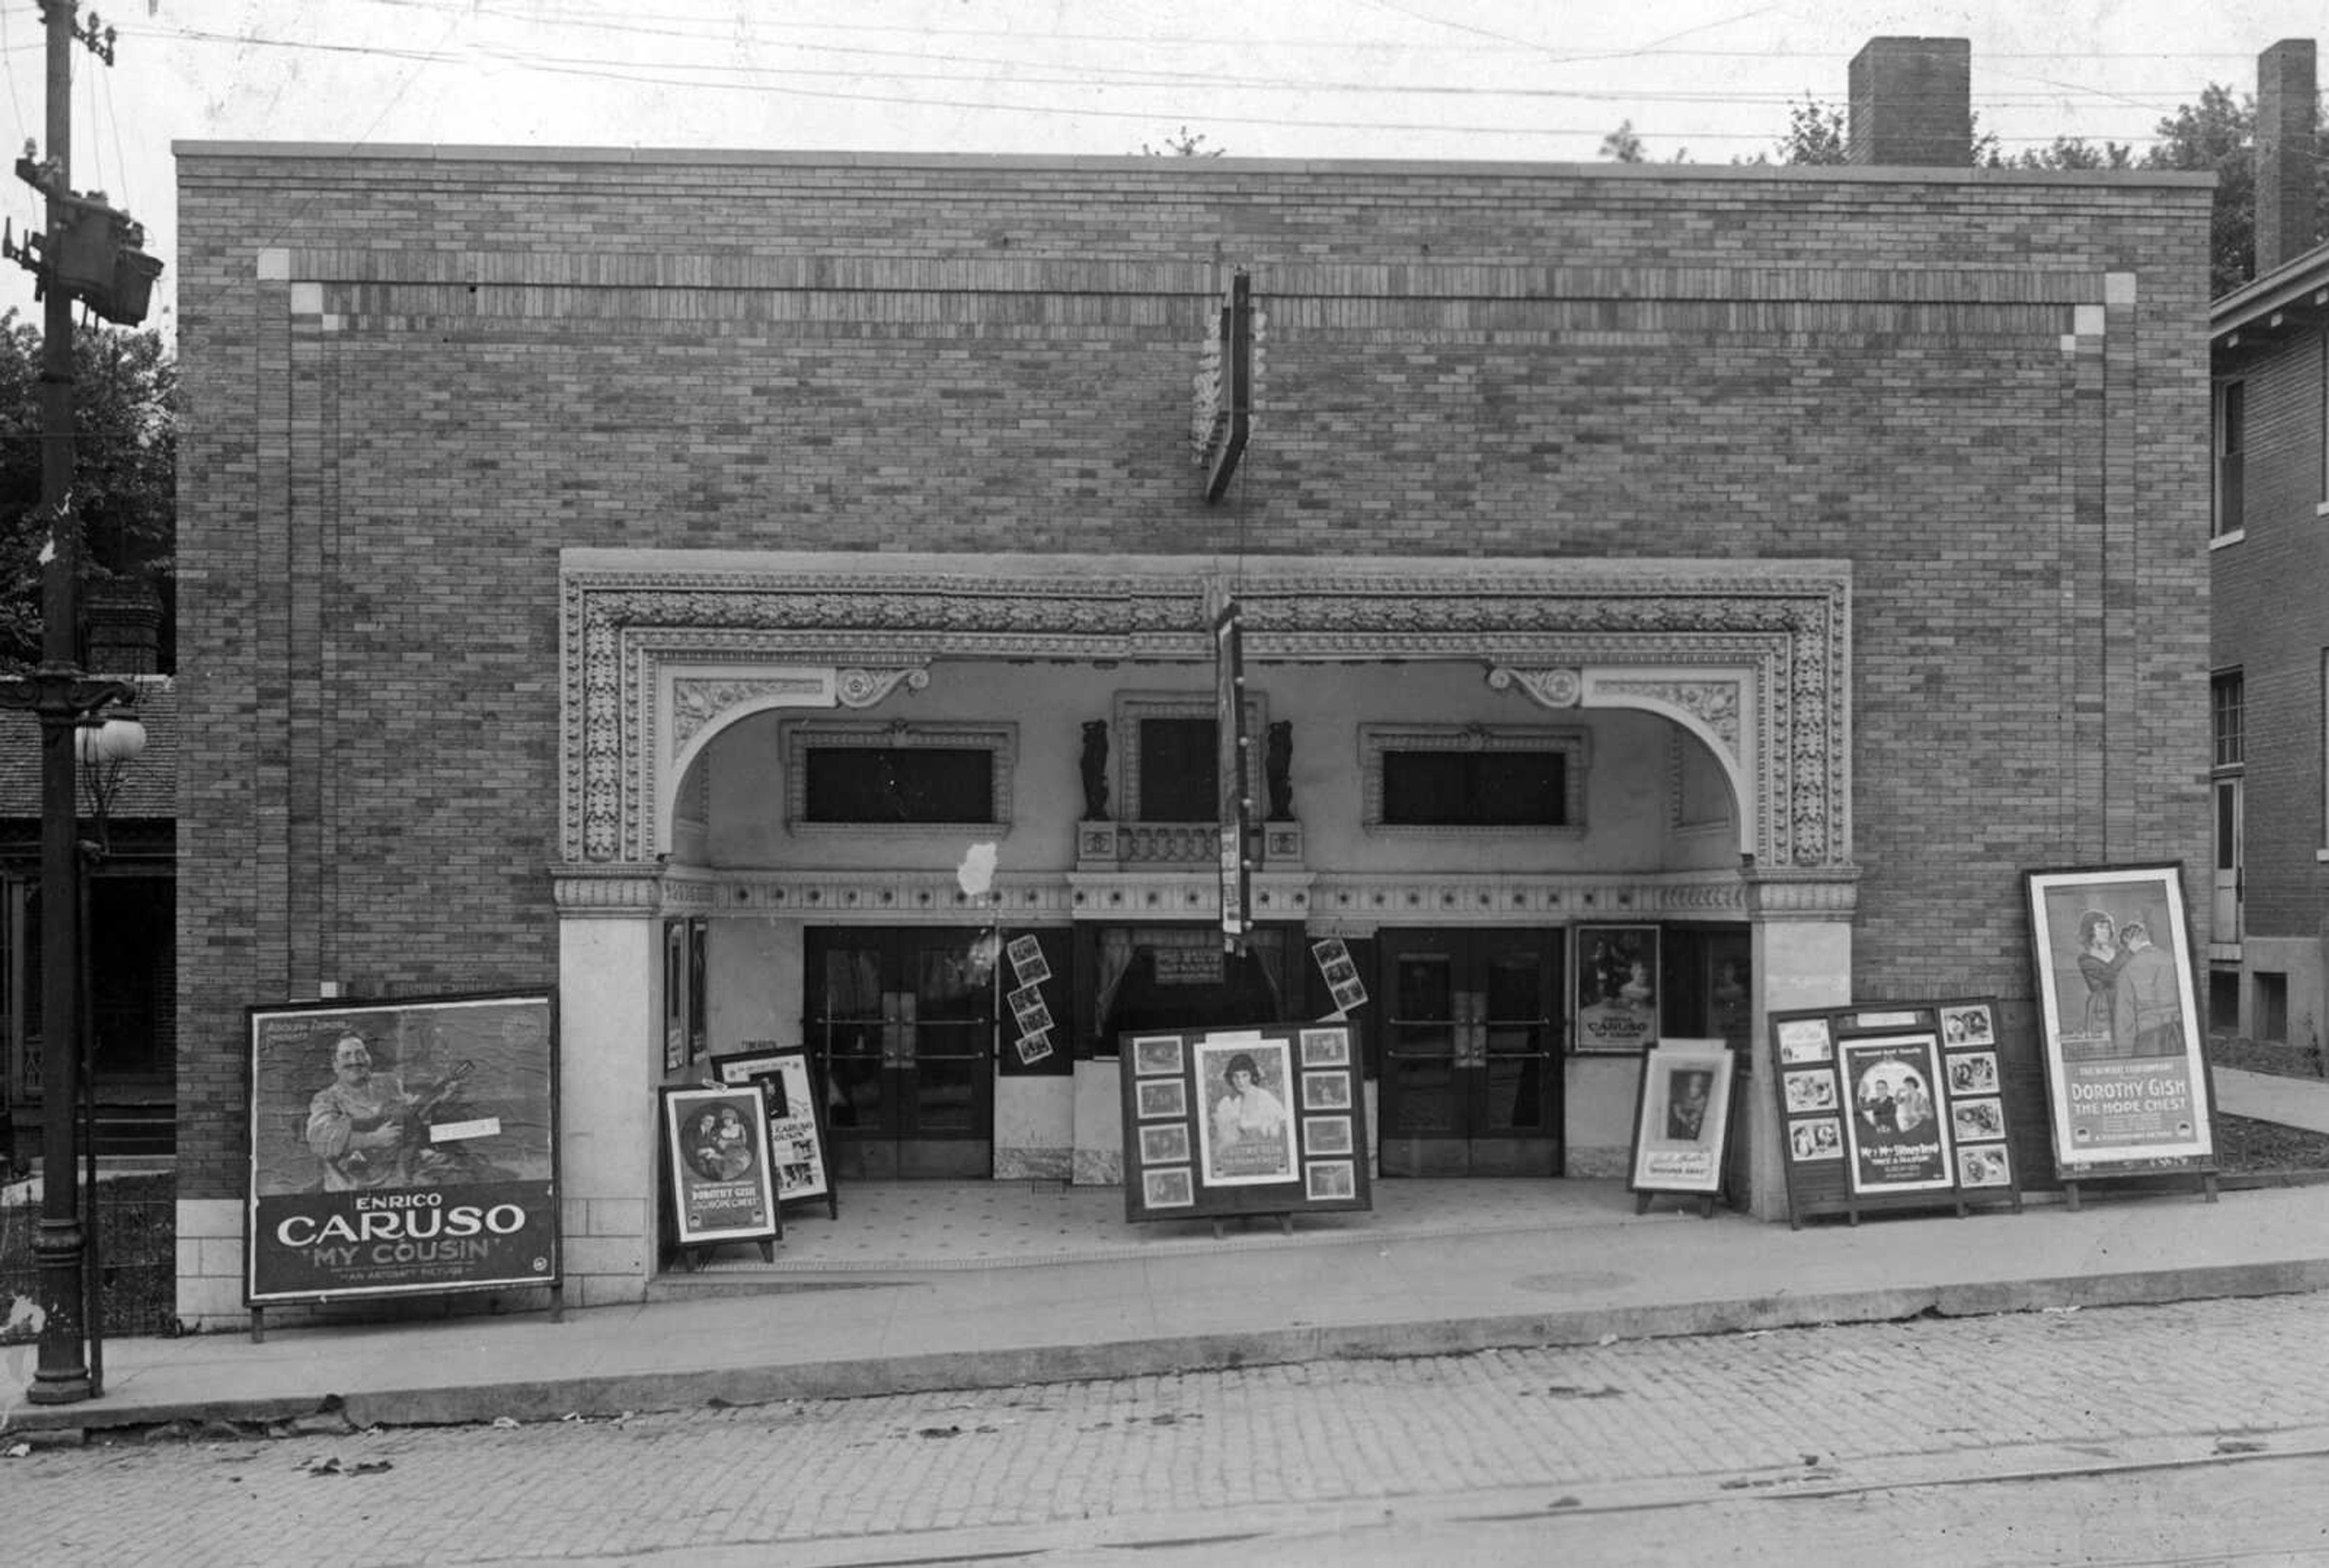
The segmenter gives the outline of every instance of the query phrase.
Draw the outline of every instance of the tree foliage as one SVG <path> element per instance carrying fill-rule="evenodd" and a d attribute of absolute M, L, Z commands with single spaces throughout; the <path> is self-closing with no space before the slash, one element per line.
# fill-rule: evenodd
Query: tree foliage
<path fill-rule="evenodd" d="M 1144 142 L 1140 149 L 1141 155 L 1150 156 L 1216 157 L 1223 156 L 1225 148 L 1205 146 L 1205 133 L 1193 133 L 1183 124 L 1179 129 L 1177 137 L 1166 137 L 1161 147 Z"/>
<path fill-rule="evenodd" d="M 74 334 L 72 515 L 83 528 L 83 585 L 123 584 L 153 590 L 165 608 L 165 669 L 174 550 L 177 367 L 158 333 L 82 326 Z M 41 330 L 12 309 L 0 316 L 0 667 L 23 668 L 38 662 L 42 649 L 40 557 L 51 534 L 42 498 Z"/>
<path fill-rule="evenodd" d="M 2155 129 L 2160 139 L 2146 152 L 2141 166 L 2153 169 L 2212 172 L 2218 176 L 2211 226 L 2210 290 L 2211 298 L 2230 291 L 2253 275 L 2255 247 L 2254 103 L 2222 84 L 2210 83 L 2196 104 L 2182 104 L 2174 115 L 2159 120 Z"/>

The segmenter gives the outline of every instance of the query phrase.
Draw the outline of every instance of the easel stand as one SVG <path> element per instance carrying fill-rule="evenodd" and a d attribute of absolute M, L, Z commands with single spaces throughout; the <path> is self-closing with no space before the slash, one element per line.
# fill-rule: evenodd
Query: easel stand
<path fill-rule="evenodd" d="M 681 1246 L 674 1254 L 681 1272 L 701 1271 L 709 1257 L 729 1243 L 724 1242 Z M 773 1263 L 775 1242 L 773 1239 L 762 1238 L 754 1242 L 764 1262 Z M 782 1233 L 780 1221 L 778 1233 L 780 1238 Z"/>
<path fill-rule="evenodd" d="M 563 1322 L 563 1280 L 551 1283 L 547 1287 L 550 1298 L 548 1310 L 551 1322 L 555 1324 Z M 250 1342 L 255 1345 L 264 1343 L 264 1325 L 266 1308 L 262 1304 L 250 1307 Z M 440 1298 L 444 1307 L 444 1317 L 452 1318 L 454 1302 L 461 1295 L 481 1293 L 456 1291 L 444 1293 Z"/>
<path fill-rule="evenodd" d="M 2214 1204 L 2218 1200 L 2220 1171 L 2213 1167 L 2194 1168 L 2187 1173 L 2197 1179 L 2204 1202 Z M 2068 1212 L 2079 1212 L 2081 1204 L 2080 1190 L 2083 1182 L 2075 1178 L 2065 1178 L 2062 1185 Z M 2121 1176 L 2111 1179 L 2127 1179 Z"/>
<path fill-rule="evenodd" d="M 1716 1212 L 1719 1194 L 1690 1194 L 1675 1192 L 1645 1192 L 1636 1193 L 1635 1214 L 1638 1216 L 1646 1214 L 1653 1199 L 1658 1197 L 1674 1197 L 1681 1200 L 1687 1205 L 1695 1205 L 1702 1219 L 1711 1219 Z"/>
<path fill-rule="evenodd" d="M 1214 1216 L 1212 1221 L 1212 1234 L 1216 1240 L 1223 1238 L 1226 1220 L 1231 1217 L 1240 1218 L 1249 1229 L 1254 1219 L 1274 1217 L 1278 1221 L 1281 1233 L 1287 1236 L 1292 1236 L 1291 1212 L 1263 1213 L 1247 1213 L 1234 1216 Z"/>

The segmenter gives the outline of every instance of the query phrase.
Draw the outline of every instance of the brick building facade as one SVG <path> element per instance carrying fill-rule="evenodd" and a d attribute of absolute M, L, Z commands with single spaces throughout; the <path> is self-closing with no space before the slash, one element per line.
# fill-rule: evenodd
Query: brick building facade
<path fill-rule="evenodd" d="M 1174 721 L 1212 713 L 1212 608 L 1240 601 L 1258 733 L 1290 721 L 1291 761 L 1251 792 L 1291 795 L 1254 883 L 1265 973 L 1245 997 L 1316 1016 L 1308 941 L 1344 938 L 1374 991 L 1360 1016 L 1385 1169 L 1449 1132 L 1400 1052 L 1408 978 L 1432 972 L 1468 997 L 1517 982 L 1546 1075 L 1526 1134 L 1476 1123 L 1476 1168 L 1614 1175 L 1628 1140 L 1634 1060 L 1575 1050 L 1576 931 L 1612 924 L 1660 932 L 1665 1033 L 1758 1038 L 1768 1010 L 1865 998 L 1994 994 L 2027 1107 L 2014 1135 L 2037 1167 L 2045 1148 L 2021 868 L 2203 856 L 2206 565 L 2187 528 L 2203 505 L 2205 180 L 2121 173 L 677 153 L 181 145 L 182 456 L 182 1310 L 220 1319 L 238 1308 L 246 1004 L 539 986 L 559 995 L 568 1271 L 585 1300 L 635 1299 L 657 1264 L 652 1098 L 674 1025 L 716 1051 L 829 1026 L 828 976 L 986 920 L 957 875 L 970 841 L 999 843 L 1000 923 L 1054 943 L 1060 1059 L 973 1084 L 979 1175 L 1108 1176 L 1110 1011 L 1212 936 L 1217 884 L 1203 826 L 1154 817 Z M 816 822 L 808 760 L 847 747 L 986 752 L 995 791 L 977 828 Z M 1391 820 L 1382 790 L 1400 757 L 1503 751 L 1553 758 L 1569 797 L 1532 827 Z M 1250 446 L 1217 504 L 1192 455 L 1192 388 L 1234 269 L 1264 313 Z M 1777 1119 L 1766 1065 L 1742 1102 L 1740 1192 L 1775 1215 Z M 702 952 L 700 1015 L 681 1007 L 673 940 Z M 919 1168 L 909 1138 L 856 1150 L 869 1174 Z M 1947 163 L 1948 123 L 1896 154 Z"/>
<path fill-rule="evenodd" d="M 2318 1047 L 2329 1025 L 2329 795 L 2324 792 L 2329 728 L 2329 552 L 2321 535 L 2329 502 L 2329 248 L 2318 247 L 2322 213 L 2317 186 L 2315 43 L 2308 39 L 2277 42 L 2259 57 L 2256 279 L 2215 302 L 2211 311 L 2213 490 L 2210 516 L 2213 672 L 2211 1024 L 2259 1039 Z"/>

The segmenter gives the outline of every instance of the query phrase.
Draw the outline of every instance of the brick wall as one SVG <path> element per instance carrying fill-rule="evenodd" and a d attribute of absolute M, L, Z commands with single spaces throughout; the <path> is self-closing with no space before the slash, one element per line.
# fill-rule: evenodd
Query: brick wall
<path fill-rule="evenodd" d="M 1861 995 L 2029 994 L 2020 867 L 2205 855 L 2205 185 L 2171 177 L 1990 175 L 1935 183 L 1868 172 L 610 155 L 372 154 L 197 146 L 181 147 L 181 668 L 190 736 L 182 795 L 182 1180 L 198 1196 L 240 1190 L 240 1007 L 336 981 L 366 996 L 552 982 L 557 726 L 555 554 L 563 546 L 1852 558 L 1856 562 L 1853 738 Z M 1202 505 L 1187 446 L 1189 385 L 1221 260 L 1249 266 L 1269 320 L 1257 436 L 1227 505 Z"/>
<path fill-rule="evenodd" d="M 2239 668 L 2245 686 L 2245 928 L 2250 937 L 2319 938 L 2328 906 L 2315 855 L 2329 839 L 2324 822 L 2323 654 L 2329 641 L 2329 519 L 2315 515 L 2322 500 L 2324 334 L 2315 329 L 2267 339 L 2262 350 L 2229 356 L 2226 367 L 2247 379 L 2247 451 L 2243 537 L 2212 553 L 2216 613 L 2212 658 L 2218 669 Z"/>

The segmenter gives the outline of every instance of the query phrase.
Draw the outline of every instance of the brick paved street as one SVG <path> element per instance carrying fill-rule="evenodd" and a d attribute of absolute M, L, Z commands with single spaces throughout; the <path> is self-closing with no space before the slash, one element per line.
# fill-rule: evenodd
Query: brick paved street
<path fill-rule="evenodd" d="M 2329 1298 L 2318 1295 L 1611 1344 L 1596 1348 L 1278 1367 L 952 1394 L 826 1401 L 504 1428 L 417 1429 L 37 1450 L 0 1462 L 14 1560 L 40 1564 L 153 1561 L 188 1565 L 329 1560 L 354 1564 L 467 1563 L 691 1551 L 711 1561 L 751 1561 L 747 1548 L 788 1543 L 784 1562 L 862 1560 L 883 1534 L 1021 1528 L 1080 1521 L 1117 1541 L 1205 1513 L 1223 1521 L 1339 1502 L 1377 1518 L 1387 1503 L 1475 1495 L 1526 1507 L 1702 1498 L 1763 1486 L 1958 1476 L 2329 1447 Z M 891 1542 L 889 1559 L 936 1560 L 936 1543 Z"/>

